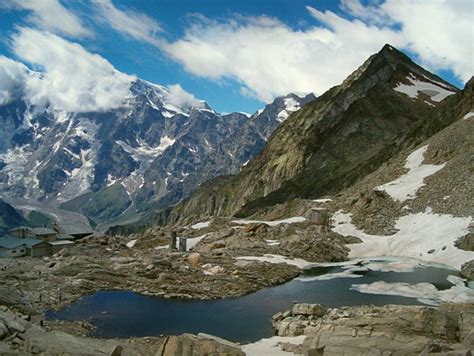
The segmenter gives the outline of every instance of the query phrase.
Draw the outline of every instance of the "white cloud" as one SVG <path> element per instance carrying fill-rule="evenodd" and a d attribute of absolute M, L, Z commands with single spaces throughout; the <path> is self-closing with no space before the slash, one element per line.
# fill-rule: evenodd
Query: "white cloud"
<path fill-rule="evenodd" d="M 129 10 L 120 10 L 116 8 L 111 0 L 91 0 L 96 7 L 99 18 L 116 30 L 138 40 L 144 41 L 158 46 L 162 41 L 156 38 L 156 34 L 162 31 L 161 27 L 158 22 L 150 17 L 140 13 Z"/>
<path fill-rule="evenodd" d="M 186 110 L 193 108 L 201 108 L 205 106 L 204 102 L 195 98 L 195 96 L 184 90 L 179 84 L 169 86 L 169 91 L 164 98 L 166 103 L 170 104 L 178 108 L 182 108 Z"/>
<path fill-rule="evenodd" d="M 341 8 L 350 18 L 327 11 L 323 12 L 311 7 L 306 8 L 317 23 L 305 30 L 296 30 L 276 19 L 267 17 L 249 18 L 241 17 L 218 21 L 200 18 L 200 22 L 189 27 L 184 36 L 176 41 L 162 46 L 163 50 L 171 57 L 182 64 L 187 71 L 195 75 L 213 80 L 233 79 L 241 83 L 242 93 L 256 97 L 267 102 L 276 96 L 293 92 L 314 92 L 321 94 L 332 86 L 338 84 L 372 54 L 376 52 L 387 42 L 396 47 L 409 50 L 431 69 L 440 70 L 452 70 L 460 80 L 468 80 L 474 71 L 474 33 L 472 23 L 473 6 L 470 0 L 437 1 L 399 0 L 374 1 L 365 6 L 358 0 L 342 0 Z"/>
<path fill-rule="evenodd" d="M 69 42 L 53 34 L 27 28 L 20 28 L 16 34 L 12 36 L 12 49 L 17 56 L 41 71 L 41 75 L 28 75 L 24 83 L 24 95 L 32 105 L 44 106 L 50 103 L 55 109 L 76 112 L 103 110 L 115 108 L 121 105 L 124 99 L 129 93 L 130 82 L 135 78 L 119 72 L 106 60 L 98 55 L 89 53 L 79 44 Z"/>
<path fill-rule="evenodd" d="M 242 83 L 243 92 L 255 96 L 264 101 L 270 101 L 273 97 L 291 92 L 315 92 L 319 95 L 330 87 L 339 83 L 369 56 L 380 49 L 388 41 L 395 45 L 400 44 L 399 36 L 391 31 L 367 25 L 360 21 L 350 22 L 330 12 L 323 13 L 309 7 L 310 13 L 327 26 L 325 27 L 313 27 L 304 31 L 295 31 L 278 20 L 266 17 L 250 18 L 239 21 L 218 22 L 212 21 L 205 21 L 188 29 L 183 38 L 165 47 L 166 52 L 173 58 L 181 62 L 188 71 L 198 76 L 214 79 L 232 78 Z"/>
<path fill-rule="evenodd" d="M 3 56 L 0 56 L 0 105 L 3 105 L 9 102 L 12 98 L 21 93 L 21 91 L 25 83 L 26 79 L 28 75 L 28 70 L 24 65 L 20 63 Z"/>
<path fill-rule="evenodd" d="M 418 55 L 424 65 L 436 70 L 449 69 L 461 80 L 466 81 L 474 74 L 474 2 L 470 0 L 431 1 L 411 0 L 388 0 L 380 7 L 389 17 L 401 25 L 401 31 L 406 40 L 406 47 Z"/>
<path fill-rule="evenodd" d="M 27 21 L 43 29 L 72 36 L 81 37 L 92 36 L 92 32 L 83 25 L 77 16 L 67 9 L 57 0 L 5 0 L 3 7 L 27 10 L 31 12 L 27 17 Z"/>

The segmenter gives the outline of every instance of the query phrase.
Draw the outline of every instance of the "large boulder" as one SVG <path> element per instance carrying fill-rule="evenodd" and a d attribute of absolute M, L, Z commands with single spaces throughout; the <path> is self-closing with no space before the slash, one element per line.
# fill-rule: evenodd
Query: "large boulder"
<path fill-rule="evenodd" d="M 326 314 L 327 310 L 326 307 L 320 304 L 319 304 L 298 303 L 300 304 L 295 304 L 292 310 L 293 315 L 313 316 L 320 317 L 321 317 Z"/>
<path fill-rule="evenodd" d="M 474 260 L 470 260 L 472 261 L 467 262 L 462 265 L 461 272 L 462 276 L 468 279 L 469 280 L 474 280 Z"/>
<path fill-rule="evenodd" d="M 188 263 L 192 266 L 196 268 L 199 267 L 199 266 L 201 262 L 201 254 L 197 253 L 191 253 L 187 258 Z"/>

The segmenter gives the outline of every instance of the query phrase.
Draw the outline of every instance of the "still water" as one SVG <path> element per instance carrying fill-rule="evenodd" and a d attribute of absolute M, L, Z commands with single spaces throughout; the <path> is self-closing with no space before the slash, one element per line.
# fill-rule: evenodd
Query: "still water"
<path fill-rule="evenodd" d="M 370 271 L 358 272 L 363 276 L 359 278 L 341 278 L 306 282 L 296 279 L 281 285 L 264 289 L 242 297 L 207 301 L 194 300 L 190 301 L 143 296 L 127 291 L 102 291 L 82 298 L 70 305 L 58 311 L 49 311 L 44 314 L 49 319 L 71 320 L 87 320 L 97 327 L 94 336 L 106 338 L 120 338 L 179 334 L 204 332 L 237 342 L 250 342 L 273 335 L 271 316 L 280 311 L 291 309 L 294 302 L 320 303 L 330 307 L 361 305 L 376 305 L 397 304 L 414 305 L 421 304 L 415 299 L 397 296 L 368 294 L 364 294 L 350 289 L 352 284 L 372 283 L 376 281 L 414 283 L 426 282 L 434 284 L 439 290 L 453 286 L 445 279 L 449 275 L 457 275 L 455 271 L 431 267 L 416 268 L 413 272 L 382 272 Z M 342 267 L 318 267 L 305 272 L 301 277 L 321 275 L 343 271 Z"/>

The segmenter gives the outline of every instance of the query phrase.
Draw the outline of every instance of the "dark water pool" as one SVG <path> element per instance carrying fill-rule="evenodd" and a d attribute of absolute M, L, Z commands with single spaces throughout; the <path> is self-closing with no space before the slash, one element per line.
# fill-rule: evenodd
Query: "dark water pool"
<path fill-rule="evenodd" d="M 95 336 L 107 338 L 115 338 L 167 335 L 204 332 L 238 342 L 249 342 L 273 335 L 271 324 L 271 316 L 277 312 L 290 309 L 294 302 L 320 303 L 330 307 L 373 304 L 372 305 L 398 304 L 413 305 L 419 304 L 416 299 L 396 296 L 365 294 L 350 290 L 351 284 L 371 283 L 377 281 L 415 283 L 426 282 L 434 284 L 438 289 L 450 288 L 451 284 L 445 279 L 449 275 L 457 275 L 454 271 L 430 267 L 416 269 L 412 272 L 359 272 L 364 275 L 359 278 L 342 278 L 305 282 L 294 280 L 284 284 L 266 289 L 238 298 L 229 298 L 211 301 L 194 301 L 172 300 L 155 297 L 143 296 L 127 291 L 102 291 L 82 298 L 59 311 L 49 311 L 45 313 L 46 318 L 75 321 L 87 320 L 97 327 Z M 310 269 L 302 276 L 311 276 L 343 271 L 340 267 Z"/>

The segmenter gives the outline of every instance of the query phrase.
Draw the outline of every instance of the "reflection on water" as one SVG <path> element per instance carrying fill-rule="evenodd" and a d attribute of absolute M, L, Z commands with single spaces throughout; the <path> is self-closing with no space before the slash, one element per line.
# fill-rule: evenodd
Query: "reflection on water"
<path fill-rule="evenodd" d="M 381 281 L 392 283 L 401 282 L 412 284 L 423 282 L 431 283 L 441 290 L 452 286 L 445 278 L 456 273 L 452 271 L 438 268 L 427 267 L 404 273 L 366 271 L 356 273 L 363 275 L 358 278 L 341 278 L 307 282 L 296 280 L 241 297 L 207 301 L 191 300 L 193 301 L 175 300 L 140 295 L 127 291 L 102 291 L 83 298 L 59 311 L 50 311 L 46 313 L 46 318 L 66 320 L 87 320 L 97 327 L 96 336 L 110 338 L 150 336 L 163 334 L 167 335 L 204 332 L 238 342 L 249 342 L 274 335 L 271 325 L 271 316 L 277 312 L 290 309 L 294 302 L 320 303 L 330 307 L 373 304 L 377 305 L 394 304 L 417 305 L 417 300 L 398 296 L 363 294 L 350 289 L 352 284 L 370 283 Z M 311 277 L 344 271 L 342 267 L 318 267 L 304 272 L 303 277 Z"/>

